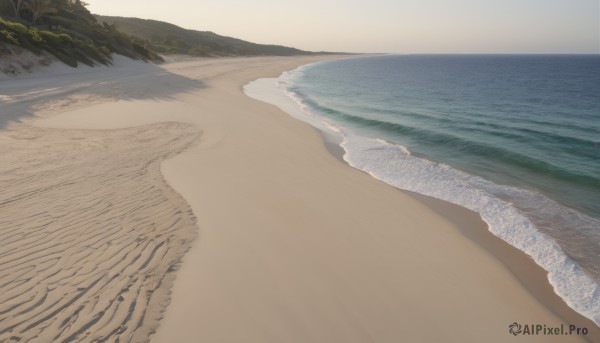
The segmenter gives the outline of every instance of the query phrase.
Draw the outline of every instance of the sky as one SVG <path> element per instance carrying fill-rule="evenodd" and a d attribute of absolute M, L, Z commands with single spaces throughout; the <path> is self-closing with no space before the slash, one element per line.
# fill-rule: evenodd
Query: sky
<path fill-rule="evenodd" d="M 285 45 L 305 50 L 377 53 L 600 53 L 600 0 L 217 0 L 206 1 L 198 0 L 86 0 L 92 13 L 166 21 L 188 29 L 208 31 L 257 43 Z"/>

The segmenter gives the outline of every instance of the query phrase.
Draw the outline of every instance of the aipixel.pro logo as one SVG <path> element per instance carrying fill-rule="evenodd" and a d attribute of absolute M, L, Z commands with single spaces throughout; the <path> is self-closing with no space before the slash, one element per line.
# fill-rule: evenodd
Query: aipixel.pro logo
<path fill-rule="evenodd" d="M 520 323 L 514 322 L 509 325 L 509 333 L 515 336 L 522 335 L 541 335 L 548 336 L 553 335 L 557 336 L 562 335 L 582 335 L 584 336 L 588 334 L 588 329 L 584 327 L 578 327 L 574 325 L 568 325 L 568 329 L 565 324 L 561 324 L 557 326 L 550 326 L 543 324 L 525 324 L 521 325 Z"/>

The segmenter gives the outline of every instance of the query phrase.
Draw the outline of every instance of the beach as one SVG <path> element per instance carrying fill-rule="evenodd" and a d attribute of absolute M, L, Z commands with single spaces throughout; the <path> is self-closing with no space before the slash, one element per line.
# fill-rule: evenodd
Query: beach
<path fill-rule="evenodd" d="M 258 78 L 273 77 L 299 66 L 340 56 L 306 56 L 182 60 L 159 66 L 125 62 L 117 67 L 52 78 L 41 76 L 0 82 L 2 159 L 0 206 L 3 214 L 0 236 L 4 243 L 0 251 L 1 276 L 0 283 L 0 342 L 21 339 L 36 341 L 91 341 L 102 338 L 136 342 L 476 342 L 568 342 L 599 340 L 598 327 L 570 309 L 553 293 L 544 273 L 530 258 L 491 235 L 479 216 L 460 207 L 403 192 L 349 166 L 331 153 L 319 131 L 271 105 L 247 97 L 241 87 Z M 516 337 L 509 333 L 510 323 L 556 326 L 571 324 L 589 329 L 588 335 L 535 335 Z"/>

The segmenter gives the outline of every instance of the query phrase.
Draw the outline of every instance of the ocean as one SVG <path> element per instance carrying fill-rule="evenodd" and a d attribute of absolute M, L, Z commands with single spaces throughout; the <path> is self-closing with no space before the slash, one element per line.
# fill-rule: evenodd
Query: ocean
<path fill-rule="evenodd" d="M 245 87 L 248 94 L 268 83 L 287 100 L 264 99 L 276 103 L 291 114 L 321 129 L 344 149 L 343 158 L 348 164 L 396 187 L 441 199 L 478 212 L 495 235 L 528 254 L 549 273 L 549 280 L 556 292 L 575 310 L 600 325 L 600 55 L 385 55 L 353 58 L 312 64 L 283 74 L 279 79 L 258 81 Z"/>

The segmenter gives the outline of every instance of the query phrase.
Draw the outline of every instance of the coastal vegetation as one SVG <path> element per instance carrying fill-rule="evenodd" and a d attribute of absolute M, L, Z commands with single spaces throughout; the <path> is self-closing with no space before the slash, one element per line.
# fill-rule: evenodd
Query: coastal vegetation
<path fill-rule="evenodd" d="M 0 45 L 4 45 L 0 53 L 10 51 L 6 46 L 16 46 L 30 51 L 37 55 L 48 53 L 68 65 L 75 67 L 80 63 L 92 66 L 98 64 L 106 65 L 111 63 L 113 53 L 122 55 L 135 59 L 157 61 L 162 60 L 157 54 L 136 43 L 132 38 L 118 30 L 116 26 L 105 23 L 100 24 L 96 18 L 86 9 L 86 4 L 78 0 L 0 0 Z"/>
<path fill-rule="evenodd" d="M 6 61 L 10 55 L 19 62 L 20 57 L 16 57 L 21 51 L 30 52 L 51 61 L 52 56 L 70 66 L 76 67 L 81 63 L 91 66 L 99 64 L 106 65 L 111 64 L 113 54 L 123 55 L 133 59 L 158 62 L 163 60 L 158 54 L 180 54 L 207 57 L 238 56 L 276 56 L 309 55 L 315 53 L 284 46 L 257 44 L 230 37 L 221 36 L 211 32 L 185 29 L 169 23 L 153 20 L 93 15 L 81 0 L 0 0 L 0 57 Z"/>
<path fill-rule="evenodd" d="M 190 30 L 162 21 L 133 18 L 95 15 L 98 21 L 111 23 L 127 34 L 138 44 L 150 50 L 164 54 L 180 54 L 209 57 L 234 56 L 257 56 L 266 55 L 277 56 L 308 55 L 313 53 L 285 46 L 257 44 L 230 37 L 221 36 L 212 32 L 204 31 Z"/>

